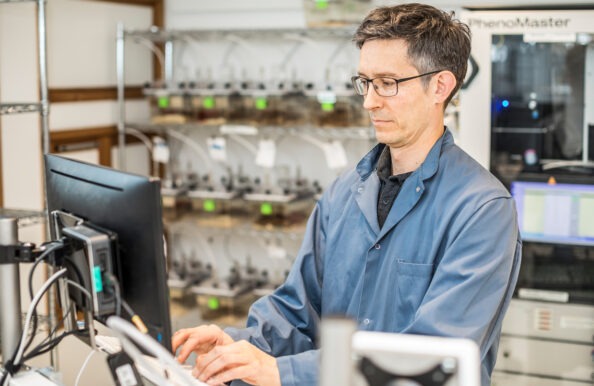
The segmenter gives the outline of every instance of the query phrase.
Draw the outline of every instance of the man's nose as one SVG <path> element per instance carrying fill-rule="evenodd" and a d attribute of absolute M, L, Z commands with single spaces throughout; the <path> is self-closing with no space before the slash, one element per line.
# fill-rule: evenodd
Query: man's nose
<path fill-rule="evenodd" d="M 363 107 L 368 110 L 372 110 L 377 108 L 381 105 L 382 99 L 382 97 L 378 95 L 375 89 L 372 84 L 369 84 L 368 91 L 367 89 L 367 93 L 364 97 L 364 100 Z"/>

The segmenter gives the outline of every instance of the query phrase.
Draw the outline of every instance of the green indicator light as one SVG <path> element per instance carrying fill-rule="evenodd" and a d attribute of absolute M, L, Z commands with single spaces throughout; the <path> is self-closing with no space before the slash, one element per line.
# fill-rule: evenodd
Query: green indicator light
<path fill-rule="evenodd" d="M 259 97 L 255 99 L 255 108 L 258 110 L 265 110 L 267 107 L 267 99 L 264 97 Z"/>
<path fill-rule="evenodd" d="M 209 297 L 207 303 L 207 307 L 211 310 L 216 310 L 220 308 L 220 303 L 218 298 L 214 297 Z"/>
<path fill-rule="evenodd" d="M 159 109 L 160 108 L 165 108 L 169 107 L 169 97 L 167 96 L 160 96 L 157 101 Z"/>
<path fill-rule="evenodd" d="M 316 8 L 319 9 L 327 9 L 328 7 L 328 0 L 316 0 Z"/>
<path fill-rule="evenodd" d="M 209 96 L 204 98 L 202 104 L 205 109 L 213 109 L 215 106 L 215 101 L 213 97 Z"/>
<path fill-rule="evenodd" d="M 321 103 L 321 107 L 323 111 L 330 112 L 334 111 L 334 103 L 333 103 L 323 102 L 325 103 Z"/>
<path fill-rule="evenodd" d="M 204 211 L 209 212 L 214 212 L 216 208 L 216 205 L 214 200 L 208 199 L 203 202 L 203 207 Z"/>
<path fill-rule="evenodd" d="M 260 213 L 263 215 L 267 216 L 272 215 L 273 211 L 272 205 L 269 203 L 262 203 L 260 207 Z"/>
<path fill-rule="evenodd" d="M 101 270 L 99 266 L 95 266 L 93 269 L 93 272 L 95 284 L 95 292 L 102 292 L 103 290 L 103 284 L 102 279 Z"/>

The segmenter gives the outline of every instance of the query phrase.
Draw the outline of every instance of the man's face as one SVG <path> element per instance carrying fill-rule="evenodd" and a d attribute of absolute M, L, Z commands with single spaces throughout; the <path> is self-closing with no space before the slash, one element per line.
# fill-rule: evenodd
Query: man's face
<path fill-rule="evenodd" d="M 407 81 L 399 84 L 397 95 L 389 97 L 378 96 L 370 83 L 368 92 L 364 99 L 363 107 L 369 112 L 371 120 L 374 126 L 378 142 L 387 144 L 392 148 L 405 148 L 414 149 L 429 133 L 428 128 L 434 118 L 434 106 L 427 90 L 423 87 L 422 78 Z M 359 75 L 369 79 L 380 77 L 389 77 L 399 79 L 420 74 L 417 70 L 409 61 L 407 54 L 407 44 L 402 40 L 372 40 L 364 43 L 360 52 Z"/>

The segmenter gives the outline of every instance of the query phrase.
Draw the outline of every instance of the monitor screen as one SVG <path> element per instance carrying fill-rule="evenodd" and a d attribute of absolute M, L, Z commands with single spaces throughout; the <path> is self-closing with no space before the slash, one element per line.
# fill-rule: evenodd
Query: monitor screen
<path fill-rule="evenodd" d="M 534 181 L 513 181 L 511 185 L 511 192 L 516 202 L 521 235 L 523 240 L 533 242 L 581 245 L 594 245 L 594 184 Z"/>
<path fill-rule="evenodd" d="M 117 240 L 117 249 L 114 273 L 120 283 L 122 297 L 143 321 L 148 329 L 150 335 L 170 350 L 171 327 L 164 246 L 160 189 L 160 180 L 124 172 L 54 155 L 45 155 L 45 169 L 48 212 L 59 211 L 84 219 L 95 226 L 113 233 Z"/>

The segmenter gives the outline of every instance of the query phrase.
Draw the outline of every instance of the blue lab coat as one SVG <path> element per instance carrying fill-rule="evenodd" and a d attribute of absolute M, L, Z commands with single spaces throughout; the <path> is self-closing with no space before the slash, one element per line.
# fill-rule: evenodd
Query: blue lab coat
<path fill-rule="evenodd" d="M 470 338 L 479 345 L 482 363 L 482 385 L 487 386 L 495 363 L 502 322 L 516 283 L 521 255 L 521 244 L 513 198 L 500 182 L 455 144 L 451 133 L 447 130 L 435 144 L 422 164 L 404 183 L 382 228 L 377 222 L 377 202 L 380 182 L 376 172 L 377 161 L 385 145 L 379 144 L 366 155 L 355 168 L 338 178 L 327 190 L 311 214 L 300 251 L 286 282 L 271 295 L 259 299 L 250 309 L 246 328 L 226 330 L 235 339 L 244 339 L 276 357 L 283 385 L 317 385 L 319 370 L 319 344 L 317 337 L 321 317 L 328 315 L 345 315 L 355 319 L 362 330 Z"/>

